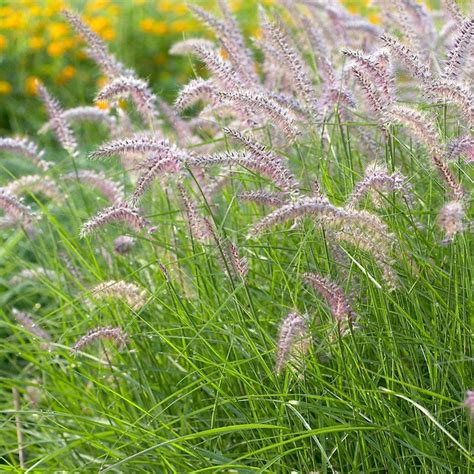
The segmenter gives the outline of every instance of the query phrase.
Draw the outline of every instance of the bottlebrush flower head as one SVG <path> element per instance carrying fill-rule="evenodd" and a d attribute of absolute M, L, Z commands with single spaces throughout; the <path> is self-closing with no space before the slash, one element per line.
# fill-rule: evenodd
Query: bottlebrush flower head
<path fill-rule="evenodd" d="M 458 200 L 463 198 L 465 193 L 462 187 L 455 176 L 443 160 L 443 153 L 440 141 L 439 136 L 433 123 L 422 113 L 408 107 L 400 106 L 392 106 L 386 113 L 386 118 L 390 121 L 395 121 L 407 127 L 412 134 L 420 141 L 424 144 L 429 151 L 432 163 L 446 183 L 450 192 L 454 198 Z"/>
<path fill-rule="evenodd" d="M 212 226 L 208 219 L 200 215 L 195 204 L 191 199 L 183 185 L 178 182 L 178 187 L 181 197 L 186 217 L 193 237 L 199 242 L 204 244 L 208 243 L 214 236 Z"/>
<path fill-rule="evenodd" d="M 219 82 L 220 85 L 224 88 L 243 88 L 244 84 L 240 79 L 236 71 L 230 63 L 222 58 L 217 51 L 197 46 L 194 50 L 194 54 L 205 64 L 207 69 L 212 73 L 212 77 Z"/>
<path fill-rule="evenodd" d="M 323 35 L 319 28 L 315 24 L 308 16 L 301 15 L 300 20 L 306 33 L 318 66 L 318 72 L 323 82 L 333 85 L 335 78 L 335 72 L 334 67 L 330 59 L 331 56 L 329 48 Z"/>
<path fill-rule="evenodd" d="M 238 247 L 234 243 L 228 239 L 219 239 L 219 247 L 223 254 L 219 256 L 222 261 L 223 266 L 225 270 L 229 272 L 231 275 L 240 277 L 244 281 L 245 281 L 249 270 L 248 266 L 248 262 L 246 258 L 241 257 Z M 224 261 L 223 256 L 225 259 Z"/>
<path fill-rule="evenodd" d="M 399 40 L 392 36 L 384 33 L 381 37 L 382 40 L 394 55 L 404 66 L 410 73 L 413 77 L 419 79 L 423 82 L 427 82 L 431 76 L 430 70 L 417 54 L 416 54 L 408 47 L 400 42 Z"/>
<path fill-rule="evenodd" d="M 136 242 L 136 239 L 130 236 L 123 235 L 118 237 L 114 240 L 114 250 L 117 254 L 124 255 L 128 253 L 134 246 Z"/>
<path fill-rule="evenodd" d="M 429 152 L 439 155 L 442 147 L 441 146 L 439 135 L 434 124 L 427 115 L 414 109 L 404 106 L 394 106 L 386 111 L 386 118 L 388 122 L 392 121 L 404 125 L 419 141 L 425 145 Z"/>
<path fill-rule="evenodd" d="M 71 349 L 71 351 L 74 355 L 84 347 L 99 339 L 106 339 L 114 341 L 117 345 L 119 351 L 124 349 L 128 343 L 128 334 L 120 328 L 107 326 L 108 327 L 99 327 L 91 330 L 77 341 Z"/>
<path fill-rule="evenodd" d="M 96 96 L 96 101 L 107 101 L 130 97 L 135 105 L 137 110 L 145 124 L 155 124 L 158 116 L 158 111 L 156 107 L 156 97 L 151 90 L 146 82 L 138 78 L 126 76 L 121 76 L 114 79 L 109 83 L 105 85 L 103 89 Z"/>
<path fill-rule="evenodd" d="M 349 17 L 344 20 L 344 26 L 347 31 L 373 36 L 378 38 L 382 34 L 383 30 L 377 26 L 373 24 L 361 17 Z"/>
<path fill-rule="evenodd" d="M 280 325 L 277 345 L 276 364 L 275 368 L 277 375 L 280 375 L 284 367 L 288 364 L 292 364 L 297 366 L 301 364 L 302 360 L 308 352 L 311 344 L 311 339 L 305 318 L 296 313 L 290 313 L 285 318 Z"/>
<path fill-rule="evenodd" d="M 38 167 L 44 171 L 46 171 L 53 163 L 43 160 L 44 151 L 40 150 L 35 143 L 26 138 L 20 138 L 2 137 L 0 140 L 0 150 L 4 150 L 12 153 L 19 154 L 28 158 Z"/>
<path fill-rule="evenodd" d="M 27 229 L 31 227 L 33 220 L 33 215 L 29 207 L 25 206 L 17 197 L 4 189 L 0 189 L 0 207 L 9 218 L 14 222 L 22 225 Z"/>
<path fill-rule="evenodd" d="M 91 170 L 79 170 L 76 172 L 67 174 L 62 176 L 62 180 L 71 181 L 77 180 L 80 182 L 96 189 L 104 195 L 110 203 L 114 204 L 123 201 L 124 197 L 124 190 L 122 185 L 106 177 L 104 173 Z"/>
<path fill-rule="evenodd" d="M 225 35 L 217 34 L 218 38 L 222 41 L 223 48 L 227 51 L 239 74 L 246 83 L 253 85 L 259 83 L 259 77 L 256 72 L 253 55 L 251 51 L 246 46 L 244 38 L 235 17 L 231 13 L 227 0 L 218 0 L 218 5 L 223 15 L 225 27 Z"/>
<path fill-rule="evenodd" d="M 170 149 L 169 151 L 149 158 L 141 167 L 144 170 L 137 180 L 135 188 L 130 201 L 134 205 L 136 205 L 145 192 L 157 177 L 170 173 L 175 174 L 181 170 L 182 162 L 179 155 L 174 155 Z"/>
<path fill-rule="evenodd" d="M 469 18 L 463 21 L 455 38 L 452 47 L 448 53 L 443 75 L 444 79 L 457 80 L 463 71 L 463 67 L 470 53 L 472 54 L 471 44 L 474 37 L 474 18 Z"/>
<path fill-rule="evenodd" d="M 380 91 L 379 96 L 384 106 L 388 106 L 394 102 L 394 94 L 392 80 L 390 76 L 389 61 L 387 57 L 382 54 L 370 56 L 358 50 L 352 50 L 344 48 L 342 52 L 345 56 L 351 59 L 355 65 L 353 69 L 361 71 L 368 77 L 377 91 Z"/>
<path fill-rule="evenodd" d="M 147 298 L 147 291 L 133 283 L 129 283 L 122 280 L 117 281 L 113 280 L 109 280 L 101 283 L 94 287 L 90 292 L 90 298 L 97 301 L 107 298 L 112 298 L 115 300 L 120 300 L 127 304 L 132 310 L 137 311 L 145 305 Z"/>
<path fill-rule="evenodd" d="M 471 419 L 473 419 L 474 421 L 474 391 L 467 391 L 466 393 L 466 397 L 464 401 L 464 406 L 467 407 L 470 413 Z"/>
<path fill-rule="evenodd" d="M 105 75 L 111 79 L 120 76 L 133 76 L 135 75 L 134 71 L 125 68 L 109 51 L 105 43 L 98 34 L 93 31 L 79 16 L 71 10 L 63 8 L 62 13 L 68 22 L 86 42 L 88 46 L 87 53 L 96 63 L 101 69 Z"/>
<path fill-rule="evenodd" d="M 280 175 L 280 179 L 277 180 L 281 183 L 285 183 L 282 187 L 286 190 L 290 190 L 295 191 L 300 186 L 293 175 L 285 166 L 281 157 L 277 155 L 262 144 L 256 141 L 252 136 L 246 135 L 235 129 L 224 127 L 223 129 L 224 133 L 244 146 L 250 153 L 253 159 L 259 162 L 263 165 L 266 164 L 271 168 L 275 168 L 275 176 Z"/>
<path fill-rule="evenodd" d="M 295 117 L 301 120 L 307 120 L 310 116 L 306 109 L 303 105 L 298 99 L 283 92 L 265 91 L 266 95 L 272 100 L 276 101 L 280 106 L 287 109 L 293 113 Z"/>
<path fill-rule="evenodd" d="M 251 234 L 258 235 L 271 226 L 304 216 L 313 216 L 319 219 L 323 219 L 327 222 L 331 222 L 335 225 L 340 225 L 346 216 L 346 212 L 342 208 L 338 208 L 330 203 L 325 197 L 302 197 L 296 201 L 284 205 L 266 216 L 254 225 L 251 230 Z"/>
<path fill-rule="evenodd" d="M 84 238 L 86 236 L 96 232 L 106 225 L 112 223 L 116 223 L 121 222 L 137 232 L 148 227 L 149 234 L 155 230 L 144 217 L 140 216 L 138 209 L 137 209 L 128 203 L 120 202 L 102 210 L 98 214 L 83 225 L 80 232 L 80 238 Z"/>
<path fill-rule="evenodd" d="M 466 128 L 470 129 L 472 124 L 474 123 L 474 97 L 468 88 L 461 85 L 458 82 L 444 79 L 445 80 L 435 81 L 425 87 L 425 92 L 429 98 L 440 99 L 444 101 L 452 102 L 458 106 L 465 120 L 467 121 Z"/>
<path fill-rule="evenodd" d="M 220 91 L 216 92 L 216 97 L 224 104 L 228 103 L 233 105 L 243 113 L 250 110 L 260 113 L 265 116 L 272 125 L 282 131 L 289 140 L 294 140 L 299 133 L 296 127 L 295 118 L 291 111 L 283 107 L 260 91 L 256 92 L 244 90 L 236 90 L 234 91 Z"/>
<path fill-rule="evenodd" d="M 83 280 L 81 272 L 77 267 L 69 256 L 65 251 L 60 251 L 59 254 L 60 259 L 66 269 L 71 277 L 73 279 L 77 282 L 82 282 Z"/>
<path fill-rule="evenodd" d="M 9 280 L 10 285 L 15 286 L 31 280 L 45 280 L 49 282 L 54 281 L 63 281 L 62 276 L 57 273 L 53 270 L 47 269 L 42 267 L 39 267 L 31 269 L 24 268 L 17 274 Z"/>
<path fill-rule="evenodd" d="M 465 156 L 467 163 L 474 163 L 474 138 L 467 136 L 462 136 L 448 143 L 446 157 L 446 161 L 451 161 L 456 159 L 460 156 Z"/>
<path fill-rule="evenodd" d="M 237 24 L 224 2 L 220 2 L 220 7 L 223 12 L 225 17 L 224 21 L 217 19 L 204 10 L 194 5 L 189 6 L 190 10 L 202 21 L 215 32 L 217 39 L 221 42 L 222 46 L 227 53 L 230 61 L 240 80 L 247 84 L 254 84 L 259 81 L 254 68 L 252 55 L 246 47 L 244 40 Z"/>
<path fill-rule="evenodd" d="M 180 151 L 173 145 L 169 143 L 167 139 L 162 139 L 158 136 L 154 134 L 137 133 L 127 138 L 121 138 L 107 142 L 100 146 L 96 151 L 93 152 L 88 156 L 92 159 L 100 159 L 109 157 L 115 155 L 133 154 L 148 155 L 153 155 L 163 153 L 174 153 L 184 158 L 187 154 L 183 151 Z"/>
<path fill-rule="evenodd" d="M 307 65 L 295 47 L 291 44 L 292 42 L 283 25 L 282 21 L 274 22 L 270 22 L 263 9 L 260 9 L 261 27 L 265 30 L 265 34 L 270 38 L 274 46 L 280 53 L 285 65 L 291 74 L 289 76 L 293 83 L 295 92 L 307 106 L 313 116 L 318 116 L 318 100 L 315 92 L 315 88 L 310 78 L 310 74 Z"/>
<path fill-rule="evenodd" d="M 330 307 L 333 318 L 340 324 L 347 326 L 347 323 L 351 323 L 355 321 L 355 314 L 352 308 L 348 302 L 344 291 L 334 282 L 327 278 L 315 273 L 305 273 L 303 276 L 303 280 L 310 285 L 324 297 Z"/>
<path fill-rule="evenodd" d="M 250 152 L 240 151 L 230 151 L 211 155 L 207 155 L 191 157 L 187 161 L 188 166 L 199 168 L 207 168 L 216 165 L 239 165 L 252 171 L 256 172 L 265 176 L 278 186 L 285 190 L 289 190 L 294 189 L 295 185 L 294 179 L 290 172 L 278 162 L 274 163 L 261 160 L 253 156 Z"/>
<path fill-rule="evenodd" d="M 459 8 L 455 0 L 441 0 L 441 7 L 456 24 L 457 26 L 461 26 L 464 20 L 464 17 Z"/>
<path fill-rule="evenodd" d="M 236 274 L 240 276 L 244 281 L 246 278 L 249 270 L 248 263 L 247 259 L 245 257 L 241 257 L 239 251 L 238 247 L 232 242 L 228 240 L 228 251 L 232 267 Z"/>
<path fill-rule="evenodd" d="M 411 42 L 422 57 L 428 59 L 429 53 L 435 43 L 436 37 L 436 30 L 431 16 L 424 5 L 416 2 L 415 0 L 399 0 L 397 3 L 399 15 L 400 14 L 404 32 L 408 37 Z"/>
<path fill-rule="evenodd" d="M 216 46 L 213 41 L 201 38 L 190 38 L 174 43 L 168 52 L 172 55 L 186 55 L 194 53 L 196 48 L 202 48 L 206 49 L 215 50 Z"/>
<path fill-rule="evenodd" d="M 39 175 L 27 175 L 8 183 L 8 184 L 4 189 L 8 192 L 16 196 L 19 196 L 23 194 L 33 194 L 40 193 L 58 204 L 63 203 L 64 197 L 54 181 L 47 177 Z"/>
<path fill-rule="evenodd" d="M 214 80 L 210 79 L 205 80 L 200 78 L 192 80 L 180 90 L 176 99 L 174 106 L 177 111 L 182 111 L 192 106 L 199 101 L 211 101 L 217 89 Z"/>
<path fill-rule="evenodd" d="M 354 225 L 344 228 L 332 234 L 337 243 L 345 243 L 365 252 L 372 257 L 379 268 L 382 272 L 384 282 L 388 290 L 392 291 L 398 288 L 399 284 L 399 280 L 390 260 L 392 239 L 390 235 L 381 233 L 371 232 L 371 227 L 359 226 L 354 222 Z"/>
<path fill-rule="evenodd" d="M 438 226 L 444 231 L 445 235 L 444 243 L 451 243 L 453 240 L 456 234 L 463 232 L 464 228 L 463 222 L 465 215 L 464 207 L 462 201 L 455 200 L 449 202 L 443 206 L 438 215 Z"/>
<path fill-rule="evenodd" d="M 44 341 L 51 341 L 51 335 L 45 330 L 40 327 L 35 321 L 32 315 L 31 315 L 26 312 L 18 310 L 13 307 L 12 314 L 17 323 L 20 325 L 32 335 Z"/>
<path fill-rule="evenodd" d="M 116 126 L 116 120 L 114 116 L 110 115 L 108 111 L 100 109 L 95 106 L 78 106 L 80 107 L 71 108 L 63 111 L 62 118 L 67 124 L 71 125 L 77 122 L 94 122 L 103 123 L 111 132 Z M 48 120 L 37 133 L 44 133 L 52 129 L 52 122 Z"/>
<path fill-rule="evenodd" d="M 368 75 L 360 70 L 352 66 L 352 72 L 361 87 L 366 99 L 368 105 L 371 112 L 375 115 L 380 119 L 384 114 L 387 107 L 387 103 L 380 93 L 376 85 L 372 83 Z"/>
<path fill-rule="evenodd" d="M 288 90 L 292 90 L 292 82 L 290 78 L 290 73 L 285 66 L 281 53 L 272 45 L 264 31 L 262 38 L 253 38 L 252 40 L 255 47 L 262 51 L 264 58 L 263 64 L 261 66 L 264 78 L 264 83 L 263 85 L 267 91 Z"/>
<path fill-rule="evenodd" d="M 356 184 L 354 189 L 349 197 L 347 202 L 348 206 L 354 208 L 362 199 L 369 192 L 375 205 L 381 203 L 374 191 L 380 193 L 392 192 L 397 191 L 401 193 L 408 204 L 412 203 L 412 197 L 407 180 L 401 173 L 397 172 L 389 174 L 386 167 L 376 162 L 374 162 L 366 167 L 364 178 Z"/>
<path fill-rule="evenodd" d="M 271 206 L 281 206 L 288 203 L 288 194 L 281 192 L 257 191 L 251 191 L 238 194 L 237 199 L 244 201 L 249 201 Z"/>
<path fill-rule="evenodd" d="M 73 156 L 78 156 L 78 146 L 73 133 L 68 124 L 63 117 L 64 112 L 58 101 L 51 96 L 45 86 L 39 81 L 37 81 L 36 89 L 38 94 L 46 108 L 49 118 L 50 129 L 55 133 L 56 137 L 63 148 Z"/>

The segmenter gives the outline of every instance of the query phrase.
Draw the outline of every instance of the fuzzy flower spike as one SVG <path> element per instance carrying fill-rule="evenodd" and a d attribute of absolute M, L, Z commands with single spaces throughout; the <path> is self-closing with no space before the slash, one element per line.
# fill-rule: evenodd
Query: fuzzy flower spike
<path fill-rule="evenodd" d="M 279 376 L 286 364 L 291 364 L 296 368 L 301 365 L 302 359 L 308 352 L 311 342 L 311 338 L 308 332 L 308 328 L 305 318 L 296 313 L 290 313 L 282 322 L 279 330 L 277 346 L 276 364 L 275 369 Z"/>

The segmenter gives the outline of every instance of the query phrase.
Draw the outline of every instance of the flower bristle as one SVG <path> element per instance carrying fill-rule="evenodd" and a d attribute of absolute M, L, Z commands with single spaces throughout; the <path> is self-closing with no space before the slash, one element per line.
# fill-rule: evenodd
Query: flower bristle
<path fill-rule="evenodd" d="M 278 335 L 276 361 L 275 368 L 276 374 L 280 375 L 282 371 L 287 364 L 293 364 L 298 371 L 301 371 L 299 366 L 309 350 L 311 339 L 305 318 L 296 313 L 291 313 L 285 317 L 280 326 Z"/>
<path fill-rule="evenodd" d="M 92 288 L 89 293 L 89 299 L 95 301 L 99 301 L 103 299 L 111 298 L 120 300 L 127 304 L 132 310 L 137 311 L 145 305 L 147 300 L 147 291 L 135 284 L 123 281 L 110 280 L 101 283 Z"/>
<path fill-rule="evenodd" d="M 12 153 L 19 154 L 28 158 L 38 167 L 44 171 L 47 171 L 53 164 L 43 159 L 44 155 L 44 151 L 39 149 L 37 145 L 34 142 L 27 138 L 0 137 L 0 150 L 4 150 Z"/>
<path fill-rule="evenodd" d="M 128 338 L 128 334 L 120 328 L 116 327 L 106 326 L 108 327 L 98 327 L 93 329 L 88 332 L 83 336 L 75 343 L 71 349 L 71 353 L 75 355 L 85 347 L 97 340 L 101 340 L 106 339 L 111 340 L 115 342 L 119 351 L 123 350 L 127 345 L 129 341 Z"/>
<path fill-rule="evenodd" d="M 36 88 L 38 96 L 40 97 L 47 111 L 49 118 L 49 126 L 56 136 L 58 141 L 64 149 L 74 157 L 78 155 L 78 144 L 73 132 L 64 118 L 64 112 L 58 101 L 50 95 L 44 84 L 37 80 Z"/>
<path fill-rule="evenodd" d="M 94 217 L 82 225 L 79 236 L 83 238 L 98 231 L 106 225 L 113 223 L 117 223 L 121 222 L 137 232 L 139 232 L 148 227 L 148 233 L 153 231 L 148 222 L 143 216 L 141 216 L 137 208 L 126 202 L 120 202 L 102 210 Z"/>

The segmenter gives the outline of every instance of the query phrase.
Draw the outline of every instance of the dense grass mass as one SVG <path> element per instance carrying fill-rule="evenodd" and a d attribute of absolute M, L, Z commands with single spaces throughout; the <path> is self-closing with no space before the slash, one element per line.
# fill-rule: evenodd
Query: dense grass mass
<path fill-rule="evenodd" d="M 259 13 L 262 35 L 248 47 L 223 0 L 215 19 L 196 9 L 195 15 L 213 28 L 217 42 L 185 42 L 177 46 L 184 62 L 197 59 L 207 67 L 211 80 L 192 82 L 179 93 L 174 108 L 155 95 L 152 87 L 107 52 L 105 45 L 73 12 L 63 14 L 87 43 L 108 82 L 97 96 L 109 102 L 109 109 L 63 110 L 61 89 L 50 90 L 38 83 L 38 91 L 50 117 L 44 134 L 27 142 L 0 137 L 0 208 L 4 211 L 0 231 L 0 404 L 1 416 L 0 469 L 33 472 L 315 472 L 472 472 L 472 403 L 462 403 L 472 387 L 473 241 L 470 227 L 472 179 L 472 20 L 451 1 L 434 14 L 410 0 L 400 0 L 399 11 L 381 7 L 381 25 L 375 26 L 332 3 L 310 7 L 287 1 Z"/>

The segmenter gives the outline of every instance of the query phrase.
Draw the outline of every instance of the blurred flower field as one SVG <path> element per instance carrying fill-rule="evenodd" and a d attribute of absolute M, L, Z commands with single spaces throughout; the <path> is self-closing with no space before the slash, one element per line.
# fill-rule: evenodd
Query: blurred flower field
<path fill-rule="evenodd" d="M 31 117 L 31 110 L 38 110 L 35 95 L 35 82 L 37 77 L 54 90 L 63 87 L 62 96 L 66 103 L 90 103 L 95 90 L 104 82 L 82 50 L 82 44 L 76 40 L 72 32 L 59 13 L 64 6 L 71 6 L 81 12 L 92 28 L 111 44 L 111 50 L 119 52 L 125 63 L 137 65 L 138 73 L 160 87 L 159 93 L 165 98 L 173 100 L 179 87 L 192 72 L 191 63 L 169 55 L 168 50 L 173 43 L 184 37 L 198 34 L 202 36 L 208 34 L 187 10 L 186 2 L 174 0 L 2 0 L 0 10 L 0 129 L 4 131 L 17 130 L 19 122 L 33 131 L 44 117 Z M 245 18 L 246 35 L 259 36 L 256 20 L 256 0 L 232 0 L 231 7 L 238 17 Z M 365 15 L 374 23 L 378 22 L 377 9 L 367 0 L 343 0 L 350 11 Z M 207 8 L 213 8 L 215 0 L 201 0 L 196 2 Z M 271 4 L 274 0 L 266 0 L 261 3 Z"/>
<path fill-rule="evenodd" d="M 149 79 L 152 84 L 159 84 L 159 93 L 166 99 L 173 100 L 179 87 L 192 72 L 191 63 L 169 54 L 170 45 L 182 38 L 197 34 L 204 36 L 208 33 L 190 14 L 184 1 L 168 0 L 3 0 L 0 5 L 0 130 L 5 131 L 15 131 L 20 123 L 30 131 L 35 129 L 44 117 L 31 116 L 31 110 L 36 109 L 35 82 L 37 77 L 54 90 L 66 86 L 64 93 L 66 102 L 75 103 L 90 103 L 95 90 L 102 85 L 104 79 L 98 75 L 68 26 L 60 16 L 59 11 L 67 5 L 81 12 L 94 30 L 111 45 L 111 49 L 118 52 L 127 64 L 135 64 L 140 75 Z M 230 5 L 234 13 L 244 21 L 246 35 L 259 36 L 256 20 L 256 0 L 233 0 Z M 379 23 L 378 8 L 369 0 L 341 0 L 350 12 L 366 16 L 374 25 Z M 213 9 L 216 0 L 197 0 L 198 5 Z M 432 0 L 429 7 L 438 8 L 437 2 Z M 263 4 L 272 4 L 275 0 L 263 0 Z M 140 44 L 140 48 L 126 46 Z"/>

